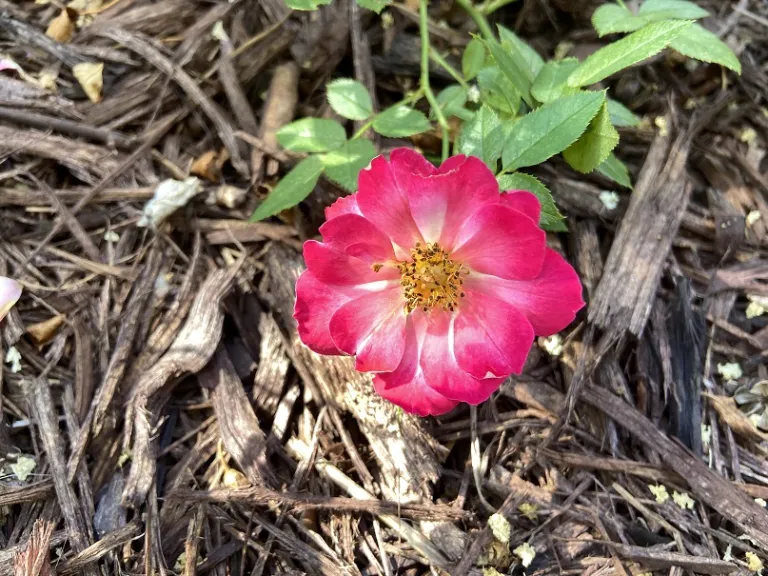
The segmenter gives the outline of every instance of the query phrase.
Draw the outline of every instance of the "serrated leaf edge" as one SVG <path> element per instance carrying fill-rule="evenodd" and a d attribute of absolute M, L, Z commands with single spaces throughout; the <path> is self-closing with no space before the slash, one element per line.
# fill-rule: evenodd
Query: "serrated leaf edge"
<path fill-rule="evenodd" d="M 577 137 L 562 149 L 565 150 L 580 138 L 585 133 L 592 121 L 599 112 L 601 107 L 598 107 L 597 111 L 590 116 L 589 120 L 586 124 L 585 128 L 581 131 Z M 557 152 L 549 156 L 541 161 L 543 162 L 551 158 L 561 152 Z M 607 90 L 601 91 L 604 96 L 604 102 L 607 95 Z M 502 150 L 502 166 L 504 166 L 503 155 L 503 151 L 506 146 L 506 141 L 505 145 Z M 515 172 L 519 168 L 523 168 L 527 166 L 519 166 L 513 169 Z M 548 105 L 558 101 L 556 100 L 551 103 L 547 104 Z M 537 110 L 530 113 L 535 113 L 538 109 Z M 593 92 L 599 92 L 597 91 L 590 91 Z"/>
<path fill-rule="evenodd" d="M 568 85 L 572 87 L 580 87 L 598 82 L 607 77 L 620 71 L 620 70 L 615 71 L 608 75 L 600 79 L 589 82 L 571 82 L 574 76 L 590 59 L 600 52 L 598 50 L 583 61 L 580 67 L 575 70 L 567 80 Z M 658 54 L 668 47 L 674 38 L 671 38 L 666 45 L 662 46 L 655 51 L 648 54 L 639 62 L 644 61 Z M 684 29 L 686 25 L 690 25 L 694 22 L 691 20 L 670 20 L 662 22 L 673 22 L 680 23 L 679 30 Z M 655 40 L 654 38 L 645 41 L 645 43 L 634 47 L 633 50 L 639 49 Z M 619 42 L 631 37 L 631 35 L 623 38 L 616 42 Z M 641 32 L 645 27 L 633 32 L 635 33 Z M 646 25 L 649 26 L 660 23 L 659 22 Z M 665 32 L 669 32 L 676 29 L 671 29 Z M 615 63 L 618 59 L 612 62 L 611 64 Z M 604 67 L 609 69 L 610 65 Z M 602 48 L 607 48 L 610 44 Z"/>
<path fill-rule="evenodd" d="M 544 223 L 541 215 L 539 225 L 545 230 L 553 232 L 560 232 L 567 231 L 567 228 L 564 223 L 567 218 L 560 211 L 555 201 L 551 191 L 540 179 L 533 175 L 523 172 L 517 171 L 507 175 L 512 176 L 517 175 L 531 179 L 544 188 L 549 194 L 556 212 L 553 214 L 544 210 L 544 205 L 540 200 L 542 215 L 546 214 L 554 221 L 551 223 Z M 532 191 L 522 189 L 525 191 L 535 195 Z M 560 228 L 556 227 L 559 225 L 563 226 Z M 501 191 L 502 194 L 507 191 Z"/>

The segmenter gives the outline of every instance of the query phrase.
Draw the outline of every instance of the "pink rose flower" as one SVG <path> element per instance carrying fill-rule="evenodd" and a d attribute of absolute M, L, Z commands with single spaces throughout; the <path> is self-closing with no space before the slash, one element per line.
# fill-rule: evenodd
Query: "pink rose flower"
<path fill-rule="evenodd" d="M 303 245 L 307 269 L 297 280 L 295 314 L 302 343 L 320 354 L 353 354 L 357 371 L 374 373 L 373 384 L 378 394 L 409 412 L 423 416 L 444 414 L 461 402 L 476 405 L 486 400 L 510 374 L 520 374 L 535 336 L 548 336 L 565 328 L 583 306 L 582 287 L 576 272 L 560 255 L 546 246 L 545 232 L 539 228 L 540 203 L 530 192 L 514 191 L 500 194 L 496 179 L 484 163 L 475 157 L 454 156 L 437 168 L 411 149 L 392 150 L 389 162 L 379 155 L 359 176 L 358 192 L 340 199 L 326 210 L 327 222 L 319 228 L 324 242 L 308 241 Z"/>
<path fill-rule="evenodd" d="M 3 277 L 0 276 L 0 321 L 4 318 L 21 296 L 22 288 L 17 282 L 9 278 Z"/>

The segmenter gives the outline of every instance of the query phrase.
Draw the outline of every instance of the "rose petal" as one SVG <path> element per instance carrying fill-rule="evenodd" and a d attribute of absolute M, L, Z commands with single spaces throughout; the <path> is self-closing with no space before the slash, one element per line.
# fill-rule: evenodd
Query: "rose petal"
<path fill-rule="evenodd" d="M 425 323 L 422 314 L 418 312 L 408 316 L 406 327 L 406 338 L 404 354 L 400 364 L 393 372 L 377 374 L 373 379 L 374 387 L 378 394 L 409 412 L 421 416 L 444 414 L 454 408 L 458 402 L 446 398 L 431 388 L 427 383 L 424 372 L 419 365 L 419 360 L 421 344 L 424 334 Z"/>
<path fill-rule="evenodd" d="M 482 161 L 471 156 L 461 163 L 446 161 L 449 166 L 457 164 L 452 170 L 440 174 L 428 177 L 413 176 L 409 179 L 408 192 L 408 200 L 413 217 L 424 239 L 428 242 L 437 242 L 445 249 L 451 249 L 462 225 L 474 213 L 484 206 L 490 204 L 499 204 L 500 198 L 497 181 Z"/>
<path fill-rule="evenodd" d="M 505 377 L 511 374 L 520 374 L 534 338 L 534 330 L 523 314 L 510 304 L 479 291 L 465 288 L 466 297 L 461 300 L 459 311 L 454 321 L 454 346 L 456 358 L 459 366 L 471 375 L 477 378 Z"/>
<path fill-rule="evenodd" d="M 573 321 L 577 313 L 584 305 L 582 294 L 582 286 L 577 274 L 571 265 L 555 251 L 547 248 L 541 273 L 535 279 L 524 281 L 505 280 L 491 276 L 480 275 L 467 277 L 466 288 L 477 290 L 509 303 L 525 315 L 533 327 L 536 334 L 542 336 L 548 336 L 564 329 Z"/>
<path fill-rule="evenodd" d="M 467 156 L 463 155 L 456 155 L 445 160 L 440 166 L 437 173 L 444 174 L 456 170 L 463 164 L 467 161 Z"/>
<path fill-rule="evenodd" d="M 399 271 L 393 267 L 386 267 L 375 273 L 370 264 L 363 260 L 335 250 L 324 244 L 314 241 L 307 241 L 304 245 L 304 257 L 308 268 L 319 281 L 333 285 L 353 286 L 357 285 L 374 284 L 374 290 L 377 283 L 392 280 L 399 279 Z"/>
<path fill-rule="evenodd" d="M 513 190 L 502 193 L 500 197 L 501 204 L 509 208 L 514 209 L 528 216 L 534 223 L 538 225 L 540 219 L 541 205 L 537 197 L 533 194 L 526 191 Z"/>
<path fill-rule="evenodd" d="M 534 278 L 539 274 L 544 260 L 546 245 L 546 234 L 527 216 L 515 210 L 497 204 L 483 207 L 464 223 L 457 239 L 457 247 L 450 257 L 466 264 L 471 270 L 510 279 L 526 280 Z"/>
<path fill-rule="evenodd" d="M 19 283 L 12 279 L 4 277 L 0 277 L 0 320 L 2 320 L 12 308 L 20 298 L 23 289 Z"/>
<path fill-rule="evenodd" d="M 352 194 L 348 196 L 341 197 L 330 206 L 325 209 L 325 213 L 326 221 L 344 214 L 353 214 L 362 215 L 357 202 L 356 194 Z"/>
<path fill-rule="evenodd" d="M 389 238 L 384 234 L 369 221 L 361 216 L 353 214 L 345 214 L 327 221 L 319 229 L 326 245 L 338 251 L 363 260 L 369 264 L 380 263 L 396 259 Z"/>
<path fill-rule="evenodd" d="M 379 395 L 410 413 L 423 417 L 431 415 L 437 416 L 449 412 L 458 405 L 457 401 L 450 400 L 440 395 L 426 384 L 423 373 L 419 371 L 411 381 L 397 387 L 387 388 L 380 374 L 373 377 L 374 388 Z"/>
<path fill-rule="evenodd" d="M 394 371 L 401 361 L 405 347 L 406 331 L 406 316 L 403 310 L 403 300 L 399 286 L 395 285 L 385 290 L 365 294 L 341 306 L 333 315 L 330 322 L 330 334 L 338 349 L 352 355 L 356 355 L 356 369 L 360 371 Z"/>
<path fill-rule="evenodd" d="M 337 355 L 342 353 L 337 347 L 330 335 L 329 326 L 331 318 L 336 311 L 355 296 L 355 292 L 336 286 L 332 286 L 319 281 L 311 272 L 305 271 L 299 277 L 296 286 L 296 299 L 293 318 L 297 321 L 299 337 L 304 344 L 317 353 L 331 355 Z"/>
<path fill-rule="evenodd" d="M 405 174 L 414 174 L 422 176 L 428 176 L 436 174 L 438 170 L 435 166 L 428 161 L 424 156 L 412 149 L 403 147 L 395 149 L 390 152 L 390 161 L 393 167 L 398 173 Z"/>
<path fill-rule="evenodd" d="M 428 386 L 443 396 L 450 399 L 476 405 L 488 399 L 491 395 L 503 382 L 505 378 L 475 378 L 459 367 L 454 351 L 454 338 L 453 315 L 442 311 L 433 311 L 429 316 L 421 349 L 420 364 Z"/>
<path fill-rule="evenodd" d="M 412 248 L 416 242 L 424 242 L 411 215 L 407 199 L 407 185 L 414 176 L 409 163 L 404 162 L 399 164 L 389 163 L 381 156 L 373 160 L 369 169 L 361 171 L 359 177 L 359 190 L 357 194 L 357 202 L 362 214 L 406 252 Z M 410 161 L 412 156 L 404 155 Z"/>

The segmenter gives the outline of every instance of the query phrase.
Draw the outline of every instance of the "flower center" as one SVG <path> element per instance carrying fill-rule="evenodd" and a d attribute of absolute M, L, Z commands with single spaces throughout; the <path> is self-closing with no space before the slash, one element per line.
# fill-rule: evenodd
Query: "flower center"
<path fill-rule="evenodd" d="M 411 261 L 401 262 L 398 266 L 401 276 L 401 283 L 406 301 L 405 308 L 407 314 L 417 308 L 421 308 L 425 311 L 439 306 L 448 311 L 454 311 L 460 298 L 465 297 L 462 288 L 463 280 L 462 276 L 470 273 L 462 264 L 453 261 L 445 251 L 436 243 L 428 243 L 424 246 L 418 243 L 411 251 Z"/>

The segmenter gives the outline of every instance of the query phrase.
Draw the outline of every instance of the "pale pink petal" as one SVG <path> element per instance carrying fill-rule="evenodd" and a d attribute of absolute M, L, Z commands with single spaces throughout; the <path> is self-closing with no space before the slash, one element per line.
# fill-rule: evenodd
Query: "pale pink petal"
<path fill-rule="evenodd" d="M 401 361 L 405 347 L 406 331 L 406 316 L 403 309 L 404 304 L 399 286 L 394 285 L 384 290 L 365 294 L 341 306 L 333 315 L 330 322 L 330 333 L 338 349 L 351 355 L 357 355 L 355 368 L 361 371 L 385 371 L 390 372 L 396 369 Z"/>
<path fill-rule="evenodd" d="M 320 282 L 310 271 L 305 271 L 300 276 L 296 285 L 296 299 L 293 318 L 297 321 L 299 337 L 304 344 L 312 350 L 321 354 L 336 355 L 341 354 L 330 335 L 329 326 L 331 318 L 340 307 L 354 297 L 355 293 L 349 290 L 345 290 L 338 286 L 333 286 Z"/>
<path fill-rule="evenodd" d="M 517 281 L 505 280 L 491 276 L 480 275 L 468 278 L 465 286 L 469 289 L 481 291 L 509 303 L 525 315 L 533 327 L 536 334 L 542 336 L 548 336 L 564 329 L 573 321 L 577 312 L 585 305 L 582 296 L 582 286 L 577 274 L 571 265 L 554 250 L 547 249 L 543 266 L 538 278 L 526 281 Z"/>
<path fill-rule="evenodd" d="M 501 194 L 501 204 L 509 208 L 514 209 L 526 215 L 538 225 L 541 211 L 541 205 L 537 197 L 530 192 L 524 191 L 513 190 L 507 191 Z"/>
<path fill-rule="evenodd" d="M 358 371 L 365 372 L 390 372 L 396 369 L 403 356 L 405 347 L 405 327 L 407 318 L 401 306 L 387 318 L 383 320 L 379 326 L 358 349 L 355 360 L 355 366 Z"/>
<path fill-rule="evenodd" d="M 457 239 L 457 247 L 451 256 L 454 260 L 462 262 L 473 271 L 490 274 L 506 279 L 532 279 L 538 275 L 543 264 L 546 246 L 546 234 L 530 218 L 518 211 L 496 204 L 482 208 L 468 219 L 462 228 Z"/>
<path fill-rule="evenodd" d="M 361 216 L 353 214 L 345 214 L 327 221 L 319 230 L 327 246 L 336 250 L 365 261 L 370 264 L 390 261 L 395 259 L 391 242 L 388 237 L 384 234 L 369 221 Z"/>
<path fill-rule="evenodd" d="M 429 386 L 441 395 L 453 400 L 465 402 L 476 405 L 488 399 L 491 395 L 503 382 L 505 378 L 475 378 L 459 367 L 454 351 L 454 334 L 453 321 L 454 315 L 443 311 L 433 310 L 429 317 L 422 345 L 420 360 L 420 365 Z"/>
<path fill-rule="evenodd" d="M 2 320 L 12 308 L 20 298 L 23 289 L 19 283 L 12 279 L 4 277 L 0 277 L 0 320 Z"/>
<path fill-rule="evenodd" d="M 458 365 L 464 370 L 476 378 L 487 378 L 505 377 L 511 374 L 520 374 L 534 338 L 534 330 L 523 314 L 510 304 L 481 292 L 465 288 L 466 296 L 461 302 L 459 311 L 454 322 L 454 347 Z"/>
<path fill-rule="evenodd" d="M 381 396 L 399 406 L 408 412 L 422 416 L 443 414 L 453 409 L 459 402 L 446 398 L 431 388 L 428 384 L 424 373 L 419 364 L 421 344 L 425 335 L 425 317 L 420 311 L 409 315 L 406 325 L 406 340 L 404 354 L 400 364 L 393 372 L 376 374 L 373 379 L 374 388 Z"/>
<path fill-rule="evenodd" d="M 450 166 L 457 164 L 451 170 L 437 175 L 428 177 L 413 176 L 409 181 L 408 192 L 408 200 L 413 217 L 424 239 L 428 242 L 438 242 L 444 249 L 451 250 L 462 225 L 471 215 L 486 205 L 497 205 L 500 201 L 499 189 L 496 179 L 484 163 L 477 158 L 471 157 L 460 163 L 445 161 Z"/>
<path fill-rule="evenodd" d="M 392 372 L 379 374 L 384 387 L 393 387 L 402 385 L 409 382 L 414 379 L 416 373 L 420 371 L 419 364 L 420 353 L 425 331 L 425 316 L 419 309 L 406 316 L 406 335 L 404 352 L 399 364 Z"/>
<path fill-rule="evenodd" d="M 356 195 L 359 208 L 363 215 L 404 250 L 408 251 L 418 242 L 424 242 L 411 215 L 407 197 L 407 186 L 411 179 L 417 177 L 407 169 L 405 163 L 399 164 L 396 168 L 380 156 L 372 160 L 370 168 L 359 172 L 359 190 Z"/>
<path fill-rule="evenodd" d="M 341 197 L 330 206 L 325 209 L 325 213 L 326 221 L 344 214 L 353 214 L 362 215 L 357 202 L 356 194 L 352 194 L 344 197 Z"/>
<path fill-rule="evenodd" d="M 399 279 L 399 271 L 392 267 L 386 267 L 375 273 L 372 266 L 365 261 L 333 249 L 326 245 L 315 241 L 307 241 L 304 245 L 304 257 L 308 268 L 319 281 L 333 285 L 343 285 L 350 286 L 375 283 L 388 280 Z"/>

